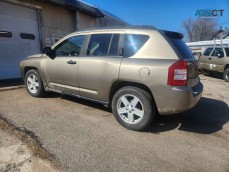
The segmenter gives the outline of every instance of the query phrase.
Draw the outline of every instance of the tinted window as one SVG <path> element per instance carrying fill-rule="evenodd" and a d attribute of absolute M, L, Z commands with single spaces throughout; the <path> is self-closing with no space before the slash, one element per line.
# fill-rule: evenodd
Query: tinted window
<path fill-rule="evenodd" d="M 132 56 L 137 53 L 138 50 L 146 43 L 149 38 L 149 36 L 145 35 L 130 34 L 126 34 L 125 38 L 124 47 L 124 57 L 128 57 Z"/>
<path fill-rule="evenodd" d="M 11 38 L 12 37 L 12 33 L 10 32 L 4 31 L 0 31 L 0 37 L 6 37 Z"/>
<path fill-rule="evenodd" d="M 20 37 L 23 39 L 35 40 L 35 35 L 32 34 L 22 33 L 21 32 Z"/>
<path fill-rule="evenodd" d="M 120 34 L 113 34 L 111 43 L 109 53 L 110 56 L 118 56 L 119 55 L 118 52 L 119 40 Z"/>
<path fill-rule="evenodd" d="M 81 48 L 83 44 L 84 38 L 84 36 L 82 35 L 78 36 L 71 37 L 62 42 L 55 48 L 55 52 L 56 56 L 79 56 L 80 54 Z"/>
<path fill-rule="evenodd" d="M 204 53 L 205 56 L 209 56 L 211 53 L 213 49 L 214 48 L 207 48 L 205 52 Z"/>
<path fill-rule="evenodd" d="M 190 50 L 186 44 L 185 44 L 183 40 L 179 39 L 171 38 L 169 39 L 171 40 L 173 44 L 177 49 L 181 55 L 182 57 L 180 58 L 185 59 L 191 59 L 195 58 L 192 54 L 191 50 Z"/>
<path fill-rule="evenodd" d="M 220 57 L 224 57 L 224 53 L 222 48 L 215 48 L 215 49 L 212 54 L 211 56 L 218 56 L 219 54 Z"/>
<path fill-rule="evenodd" d="M 229 48 L 225 48 L 227 58 L 228 56 L 229 58 Z"/>
<path fill-rule="evenodd" d="M 93 34 L 95 35 L 91 35 L 90 41 L 88 46 L 87 53 L 88 56 L 107 56 L 108 54 L 109 47 L 112 36 L 112 34 Z"/>

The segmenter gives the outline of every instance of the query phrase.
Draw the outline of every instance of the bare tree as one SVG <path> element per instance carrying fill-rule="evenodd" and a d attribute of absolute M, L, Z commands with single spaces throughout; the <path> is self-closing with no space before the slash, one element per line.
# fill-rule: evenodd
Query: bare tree
<path fill-rule="evenodd" d="M 213 38 L 213 34 L 216 33 L 216 32 L 218 28 L 218 24 L 216 19 L 208 18 L 198 18 L 194 20 L 191 18 L 187 18 L 182 22 L 182 26 L 184 29 L 186 33 L 186 37 L 190 42 L 201 41 L 209 40 Z"/>

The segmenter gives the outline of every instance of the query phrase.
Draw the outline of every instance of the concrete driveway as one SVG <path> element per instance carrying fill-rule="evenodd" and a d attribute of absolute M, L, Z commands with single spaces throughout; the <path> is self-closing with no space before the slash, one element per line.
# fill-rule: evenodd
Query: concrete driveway
<path fill-rule="evenodd" d="M 202 75 L 202 81 L 205 87 L 204 93 L 203 97 L 196 107 L 186 112 L 175 115 L 158 117 L 151 126 L 151 127 L 143 132 L 136 132 L 127 130 L 118 124 L 109 110 L 102 106 L 94 103 L 56 94 L 52 94 L 46 98 L 34 98 L 29 95 L 24 88 L 6 91 L 0 91 L 0 115 L 11 123 L 18 127 L 23 127 L 30 131 L 37 137 L 44 148 L 51 154 L 65 167 L 70 171 L 175 171 L 203 171 L 210 172 L 229 171 L 229 110 L 228 106 L 229 102 L 229 84 L 220 79 L 206 77 Z"/>

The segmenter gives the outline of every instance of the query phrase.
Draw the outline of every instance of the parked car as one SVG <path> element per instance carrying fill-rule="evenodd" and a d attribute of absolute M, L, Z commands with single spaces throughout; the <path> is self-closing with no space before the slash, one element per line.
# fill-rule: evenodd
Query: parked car
<path fill-rule="evenodd" d="M 75 96 L 98 102 L 111 107 L 114 115 L 118 122 L 125 127 L 132 130 L 142 130 L 150 124 L 157 112 L 163 115 L 181 112 L 191 108 L 198 102 L 201 97 L 203 88 L 198 76 L 198 59 L 194 58 L 189 49 L 182 40 L 183 35 L 179 33 L 167 31 L 158 30 L 152 27 L 124 27 L 122 28 L 108 28 L 83 31 L 73 33 L 65 37 L 53 46 L 44 49 L 44 54 L 36 55 L 29 57 L 21 62 L 21 74 L 25 81 L 25 85 L 29 94 L 35 97 L 43 96 L 45 92 L 52 91 Z"/>
<path fill-rule="evenodd" d="M 200 58 L 200 68 L 208 72 L 219 72 L 223 74 L 223 77 L 226 82 L 229 82 L 229 48 L 219 47 L 207 47 L 204 51 Z"/>

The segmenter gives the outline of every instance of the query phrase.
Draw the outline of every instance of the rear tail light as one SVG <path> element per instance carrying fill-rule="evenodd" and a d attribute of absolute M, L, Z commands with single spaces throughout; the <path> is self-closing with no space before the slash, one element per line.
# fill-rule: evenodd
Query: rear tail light
<path fill-rule="evenodd" d="M 168 75 L 168 80 L 167 84 L 173 86 L 186 86 L 187 84 L 187 61 L 185 60 L 180 60 L 170 66 L 169 68 Z"/>

